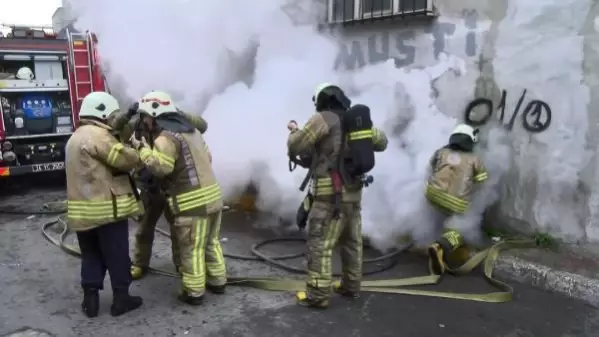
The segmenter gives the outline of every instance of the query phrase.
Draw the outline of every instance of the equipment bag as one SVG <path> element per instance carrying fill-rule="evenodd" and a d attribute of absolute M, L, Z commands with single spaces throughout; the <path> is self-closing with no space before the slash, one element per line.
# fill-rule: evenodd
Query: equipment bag
<path fill-rule="evenodd" d="M 349 109 L 343 114 L 342 121 L 342 125 L 351 159 L 344 163 L 345 169 L 350 176 L 359 176 L 371 171 L 375 164 L 375 160 L 373 139 L 372 123 L 369 106 L 358 104 Z"/>

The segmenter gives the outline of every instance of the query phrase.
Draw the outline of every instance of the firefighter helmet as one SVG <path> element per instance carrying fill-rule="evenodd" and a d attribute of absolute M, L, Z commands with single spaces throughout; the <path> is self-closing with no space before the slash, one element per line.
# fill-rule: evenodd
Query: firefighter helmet
<path fill-rule="evenodd" d="M 119 104 L 115 97 L 105 92 L 93 92 L 84 97 L 82 102 L 79 114 L 79 118 L 83 118 L 88 117 L 96 118 L 104 120 L 111 114 L 119 110 Z"/>
<path fill-rule="evenodd" d="M 452 136 L 455 135 L 465 135 L 469 137 L 473 143 L 479 142 L 478 141 L 478 135 L 479 131 L 478 129 L 466 124 L 460 124 L 452 131 Z"/>
<path fill-rule="evenodd" d="M 315 105 L 317 111 L 321 111 L 327 109 L 338 109 L 340 108 L 346 110 L 351 106 L 351 101 L 345 94 L 341 88 L 335 85 L 328 83 L 325 83 L 318 85 L 312 98 Z"/>
<path fill-rule="evenodd" d="M 178 111 L 177 107 L 174 103 L 170 95 L 165 92 L 159 91 L 152 91 L 143 96 L 139 102 L 139 112 L 147 114 L 153 117 L 157 117 L 161 115 L 170 113 L 174 113 Z"/>
<path fill-rule="evenodd" d="M 16 78 L 20 80 L 32 80 L 34 79 L 34 75 L 31 69 L 27 67 L 22 67 L 17 71 L 16 76 Z"/>

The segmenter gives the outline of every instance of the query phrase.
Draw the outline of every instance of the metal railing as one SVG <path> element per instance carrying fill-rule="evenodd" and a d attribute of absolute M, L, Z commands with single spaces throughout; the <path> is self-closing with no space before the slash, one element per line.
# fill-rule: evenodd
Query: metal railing
<path fill-rule="evenodd" d="M 389 18 L 396 17 L 400 18 L 410 16 L 434 16 L 435 13 L 433 4 L 433 0 L 326 0 L 327 6 L 327 18 L 328 23 L 339 23 Z"/>

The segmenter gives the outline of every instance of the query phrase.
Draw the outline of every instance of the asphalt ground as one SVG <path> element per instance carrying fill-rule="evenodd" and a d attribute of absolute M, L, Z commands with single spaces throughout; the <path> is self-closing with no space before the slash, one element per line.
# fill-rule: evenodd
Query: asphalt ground
<path fill-rule="evenodd" d="M 142 308 L 116 319 L 108 314 L 111 298 L 108 280 L 101 296 L 101 314 L 95 319 L 87 319 L 80 311 L 79 260 L 66 254 L 42 238 L 38 228 L 51 217 L 0 214 L 0 336 L 198 336 L 207 337 L 226 336 L 293 337 L 306 336 L 347 337 L 351 336 L 448 337 L 558 337 L 599 336 L 599 314 L 596 309 L 580 302 L 524 285 L 513 284 L 515 293 L 513 302 L 494 304 L 400 295 L 365 293 L 357 301 L 334 296 L 329 309 L 322 311 L 296 306 L 293 293 L 273 292 L 230 286 L 226 295 L 208 295 L 202 307 L 190 307 L 177 301 L 178 280 L 152 274 L 132 286 L 132 293 L 141 295 L 145 301 Z M 276 222 L 263 217 L 232 212 L 224 217 L 222 235 L 224 252 L 246 254 L 253 243 L 283 234 L 281 230 L 271 230 Z M 64 198 L 64 190 L 52 184 L 57 180 L 47 179 L 37 186 L 4 190 L 0 199 L 0 208 L 4 209 L 7 205 L 13 208 L 37 207 L 45 202 Z M 447 277 L 433 290 L 479 293 L 494 291 L 478 273 L 461 277 Z M 393 269 L 371 277 L 383 278 L 426 275 L 426 262 L 423 257 L 403 254 Z M 228 260 L 229 275 L 257 275 L 284 276 L 286 272 L 261 262 Z M 152 265 L 157 268 L 172 270 L 169 239 L 157 234 Z M 264 251 L 272 255 L 304 251 L 302 243 L 269 244 Z M 289 262 L 298 267 L 302 266 L 303 258 Z M 14 333 L 29 329 L 27 333 Z"/>

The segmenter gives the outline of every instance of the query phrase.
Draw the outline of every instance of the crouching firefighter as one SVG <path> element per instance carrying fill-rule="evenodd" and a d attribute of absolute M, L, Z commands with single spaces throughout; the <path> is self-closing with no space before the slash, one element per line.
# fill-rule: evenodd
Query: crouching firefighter
<path fill-rule="evenodd" d="M 161 179 L 173 225 L 172 239 L 179 248 L 179 272 L 182 278 L 182 290 L 178 299 L 192 305 L 201 304 L 206 288 L 215 293 L 224 293 L 227 279 L 224 259 L 219 237 L 223 204 L 220 187 L 212 169 L 210 155 L 206 144 L 201 134 L 195 130 L 193 125 L 180 117 L 170 96 L 163 92 L 150 92 L 139 101 L 139 112 L 146 129 L 157 136 L 153 141 L 153 148 L 149 146 L 144 137 L 140 142 L 132 136 L 131 140 L 139 150 L 141 159 L 151 174 Z"/>
<path fill-rule="evenodd" d="M 163 213 L 169 224 L 174 224 L 171 214 L 166 206 L 166 196 L 161 187 L 163 183 L 146 168 L 135 171 L 136 184 L 141 191 L 141 197 L 146 211 L 140 218 L 135 237 L 134 249 L 131 273 L 133 280 L 141 279 L 149 269 L 150 262 L 157 223 Z M 138 111 L 140 103 L 135 103 L 129 107 L 127 112 L 118 115 L 113 122 L 116 129 L 121 131 L 121 139 L 128 140 L 135 134 L 135 138 L 140 141 L 142 137 L 150 141 L 158 136 L 159 128 L 151 131 L 146 128 Z M 208 126 L 206 121 L 202 117 L 189 114 L 178 110 L 179 114 L 172 117 L 182 118 L 184 123 L 189 123 L 203 135 L 206 131 Z M 171 245 L 172 257 L 177 272 L 180 265 L 178 241 L 173 240 Z M 175 232 L 171 226 L 171 233 Z"/>
<path fill-rule="evenodd" d="M 128 232 L 128 218 L 140 215 L 144 209 L 128 172 L 142 164 L 136 150 L 121 143 L 111 133 L 111 127 L 107 125 L 107 117 L 119 112 L 119 105 L 114 97 L 104 92 L 92 92 L 83 99 L 79 115 L 79 126 L 67 142 L 66 149 L 67 203 L 67 219 L 69 227 L 76 232 L 81 253 L 81 283 L 84 294 L 82 309 L 88 317 L 98 316 L 99 304 L 99 290 L 102 290 L 106 271 L 109 272 L 113 293 L 112 316 L 118 316 L 142 306 L 142 298 L 129 295 L 129 287 L 131 283 Z"/>
<path fill-rule="evenodd" d="M 469 250 L 461 234 L 455 228 L 447 228 L 448 219 L 452 216 L 465 214 L 469 207 L 469 202 L 474 190 L 475 184 L 484 182 L 488 178 L 488 174 L 480 158 L 473 153 L 474 144 L 478 141 L 478 130 L 466 124 L 461 124 L 456 127 L 450 137 L 447 145 L 435 152 L 430 161 L 431 173 L 426 186 L 425 194 L 430 204 L 444 216 L 443 233 L 439 239 L 429 247 L 428 251 L 432 262 L 433 271 L 440 275 L 444 273 L 446 266 L 456 267 L 466 262 L 469 257 Z"/>
<path fill-rule="evenodd" d="M 334 288 L 339 294 L 353 298 L 357 297 L 361 288 L 362 266 L 361 194 L 365 179 L 364 175 L 375 166 L 374 151 L 385 151 L 387 144 L 387 138 L 381 130 L 373 128 L 369 108 L 363 105 L 357 105 L 350 108 L 351 101 L 338 86 L 323 84 L 317 88 L 313 98 L 317 113 L 313 115 L 301 130 L 294 121 L 288 124 L 289 131 L 288 148 L 290 157 L 295 158 L 300 157 L 305 166 L 311 167 L 302 188 L 311 180 L 311 189 L 300 209 L 300 216 L 303 208 L 309 210 L 307 215 L 308 235 L 308 277 L 306 290 L 296 294 L 298 304 L 309 307 L 320 308 L 328 308 L 330 295 L 333 289 L 332 254 L 338 240 L 341 246 L 342 280 Z M 306 225 L 298 215 L 298 226 L 302 227 Z M 311 154 L 311 163 L 306 162 L 306 154 Z"/>

